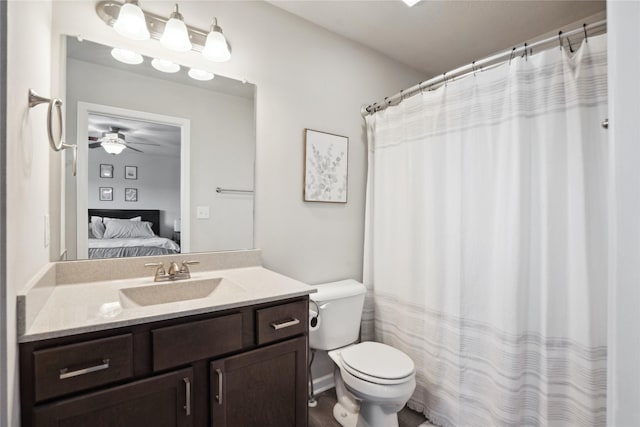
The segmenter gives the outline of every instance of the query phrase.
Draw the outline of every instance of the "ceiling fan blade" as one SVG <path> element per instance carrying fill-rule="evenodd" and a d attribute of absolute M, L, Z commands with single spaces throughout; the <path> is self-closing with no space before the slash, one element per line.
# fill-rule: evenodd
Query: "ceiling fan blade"
<path fill-rule="evenodd" d="M 95 141 L 99 140 L 99 137 L 91 136 L 89 136 L 88 139 L 90 141 Z"/>
<path fill-rule="evenodd" d="M 139 150 L 128 145 L 125 147 L 127 148 L 140 153 L 144 153 L 143 151 Z"/>
<path fill-rule="evenodd" d="M 127 144 L 147 145 L 150 146 L 160 146 L 160 144 L 154 143 L 137 142 L 131 141 L 127 141 Z"/>
<path fill-rule="evenodd" d="M 92 143 L 88 144 L 88 146 L 90 149 L 97 148 L 101 147 L 101 143 L 99 142 L 94 142 L 96 143 Z"/>

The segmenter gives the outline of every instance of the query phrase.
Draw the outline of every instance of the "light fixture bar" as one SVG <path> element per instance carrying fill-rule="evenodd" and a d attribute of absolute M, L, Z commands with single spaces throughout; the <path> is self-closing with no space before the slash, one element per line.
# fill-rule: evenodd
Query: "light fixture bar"
<path fill-rule="evenodd" d="M 113 1 L 101 1 L 96 6 L 96 11 L 99 17 L 108 25 L 112 27 L 115 23 L 119 14 L 121 8 L 123 4 Z M 152 39 L 160 40 L 164 32 L 168 18 L 160 16 L 144 11 L 145 19 Z M 189 38 L 192 44 L 192 50 L 201 53 L 206 43 L 207 36 L 209 32 L 187 25 L 186 26 L 189 34 Z M 228 45 L 230 52 L 232 47 Z"/>

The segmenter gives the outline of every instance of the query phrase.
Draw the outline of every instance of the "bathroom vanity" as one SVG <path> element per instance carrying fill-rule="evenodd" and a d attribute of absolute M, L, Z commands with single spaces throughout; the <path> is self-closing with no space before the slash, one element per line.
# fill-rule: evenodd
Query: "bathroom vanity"
<path fill-rule="evenodd" d="M 258 266 L 202 273 L 181 283 L 186 285 L 208 281 L 212 276 L 233 282 L 246 291 L 183 301 L 124 308 L 103 316 L 90 315 L 84 326 L 79 320 L 84 312 L 93 312 L 97 300 L 110 301 L 124 289 L 149 287 L 148 278 L 140 278 L 55 286 L 20 341 L 20 368 L 22 419 L 24 426 L 276 426 L 307 426 L 308 295 L 314 289 Z M 180 282 L 154 286 L 179 286 Z M 92 301 L 87 295 L 102 294 Z"/>

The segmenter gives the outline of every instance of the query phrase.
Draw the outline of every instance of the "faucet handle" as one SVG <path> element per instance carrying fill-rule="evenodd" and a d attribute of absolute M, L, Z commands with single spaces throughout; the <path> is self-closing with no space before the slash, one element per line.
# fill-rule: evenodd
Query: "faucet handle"
<path fill-rule="evenodd" d="M 158 271 L 160 274 L 164 274 L 164 264 L 161 262 L 157 262 L 153 263 L 145 263 L 144 266 L 147 267 L 157 267 Z"/>
<path fill-rule="evenodd" d="M 201 261 L 191 260 L 188 261 L 186 260 L 182 262 L 182 265 L 180 269 L 180 272 L 187 273 L 189 272 L 189 270 L 188 266 L 191 265 L 199 264 L 200 262 Z"/>

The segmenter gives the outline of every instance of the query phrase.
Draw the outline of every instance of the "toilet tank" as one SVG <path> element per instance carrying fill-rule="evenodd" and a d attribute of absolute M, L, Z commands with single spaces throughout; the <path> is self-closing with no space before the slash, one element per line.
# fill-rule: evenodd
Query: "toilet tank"
<path fill-rule="evenodd" d="M 318 291 L 310 295 L 310 319 L 319 309 L 318 321 L 316 325 L 310 324 L 310 348 L 324 350 L 332 350 L 356 342 L 358 338 L 365 296 L 365 288 L 363 284 L 351 279 L 328 283 L 313 286 Z"/>

